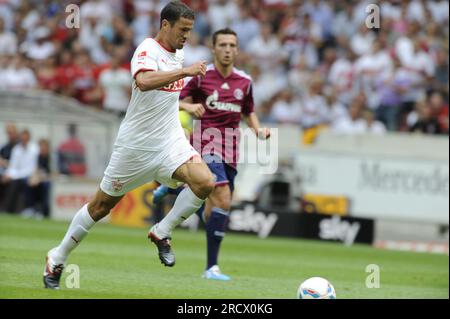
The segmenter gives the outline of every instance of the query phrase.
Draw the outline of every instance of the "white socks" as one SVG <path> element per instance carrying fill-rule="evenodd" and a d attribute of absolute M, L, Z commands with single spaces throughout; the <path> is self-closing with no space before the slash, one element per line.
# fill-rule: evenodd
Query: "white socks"
<path fill-rule="evenodd" d="M 88 233 L 89 229 L 95 224 L 95 222 L 90 215 L 87 208 L 87 204 L 80 209 L 74 217 L 65 236 L 59 246 L 51 250 L 50 254 L 54 262 L 58 264 L 61 263 L 65 263 L 66 260 L 71 251 L 75 248 Z"/>
<path fill-rule="evenodd" d="M 161 239 L 166 237 L 170 237 L 172 230 L 181 223 L 188 218 L 200 208 L 203 204 L 205 200 L 198 198 L 192 191 L 189 187 L 187 187 L 178 195 L 173 207 L 161 222 L 157 226 L 154 230 L 156 230 L 156 235 Z"/>

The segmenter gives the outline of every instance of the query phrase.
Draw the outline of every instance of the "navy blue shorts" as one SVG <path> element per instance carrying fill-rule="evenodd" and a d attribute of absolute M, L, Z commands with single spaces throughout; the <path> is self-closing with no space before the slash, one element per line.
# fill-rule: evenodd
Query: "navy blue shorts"
<path fill-rule="evenodd" d="M 217 186 L 224 185 L 228 184 L 232 193 L 234 190 L 234 184 L 235 178 L 237 174 L 237 170 L 233 167 L 228 164 L 223 162 L 221 159 L 216 156 L 212 155 L 204 155 L 203 158 L 211 171 L 215 175 L 216 179 L 215 185 Z"/>

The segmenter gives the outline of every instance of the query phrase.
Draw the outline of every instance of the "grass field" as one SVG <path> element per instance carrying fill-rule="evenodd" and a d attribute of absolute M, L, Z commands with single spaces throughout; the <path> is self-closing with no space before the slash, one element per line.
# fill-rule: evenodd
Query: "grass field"
<path fill-rule="evenodd" d="M 205 234 L 179 230 L 174 233 L 173 245 L 178 263 L 172 268 L 162 267 L 156 254 L 156 248 L 148 243 L 145 229 L 131 229 L 102 224 L 94 226 L 89 235 L 70 257 L 68 264 L 77 264 L 80 268 L 80 289 L 69 289 L 65 287 L 66 272 L 62 278 L 62 289 L 58 291 L 43 290 L 42 277 L 45 255 L 48 249 L 58 244 L 66 230 L 68 223 L 64 222 L 28 220 L 0 213 L 0 298 L 178 298 L 182 299 L 199 298 L 295 298 L 299 283 L 308 277 L 321 276 L 330 280 L 335 287 L 338 298 L 449 298 L 449 256 L 387 251 L 359 245 L 347 247 L 338 244 L 292 239 L 260 239 L 251 236 L 227 234 L 221 256 L 221 267 L 224 272 L 232 276 L 233 280 L 229 282 L 208 281 L 201 278 L 205 257 Z M 365 271 L 367 264 L 378 264 L 381 270 L 380 277 L 381 287 L 377 289 L 366 288 L 365 282 L 368 275 Z"/>

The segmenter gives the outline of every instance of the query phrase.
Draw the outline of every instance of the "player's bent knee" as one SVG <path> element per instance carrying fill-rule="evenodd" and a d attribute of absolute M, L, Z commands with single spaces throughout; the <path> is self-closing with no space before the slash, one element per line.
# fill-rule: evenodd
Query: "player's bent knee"
<path fill-rule="evenodd" d="M 199 182 L 194 186 L 192 188 L 194 192 L 195 193 L 201 198 L 206 199 L 213 190 L 215 185 L 214 180 L 211 175 L 211 178 L 206 178 L 203 180 Z"/>
<path fill-rule="evenodd" d="M 205 182 L 203 186 L 205 191 L 208 195 L 212 193 L 215 187 L 215 181 L 212 175 L 211 175 Z"/>
<path fill-rule="evenodd" d="M 214 201 L 216 207 L 220 208 L 224 210 L 229 211 L 231 206 L 231 201 L 229 199 L 219 198 Z"/>

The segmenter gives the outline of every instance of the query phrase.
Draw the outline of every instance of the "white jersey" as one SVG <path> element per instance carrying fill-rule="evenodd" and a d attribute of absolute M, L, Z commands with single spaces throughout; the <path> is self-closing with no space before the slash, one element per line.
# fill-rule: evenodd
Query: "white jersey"
<path fill-rule="evenodd" d="M 132 149 L 154 151 L 162 150 L 181 137 L 185 138 L 184 132 L 179 120 L 179 96 L 185 81 L 181 79 L 162 88 L 143 92 L 136 85 L 134 80 L 132 86 L 133 86 L 131 99 L 129 103 L 126 115 L 121 124 L 116 141 L 114 145 Z M 172 71 L 177 69 L 181 69 L 184 61 L 184 55 L 183 50 L 178 50 L 171 52 L 166 49 L 154 39 L 147 37 L 138 47 L 134 53 L 131 63 L 131 73 L 134 79 L 140 71 Z"/>

